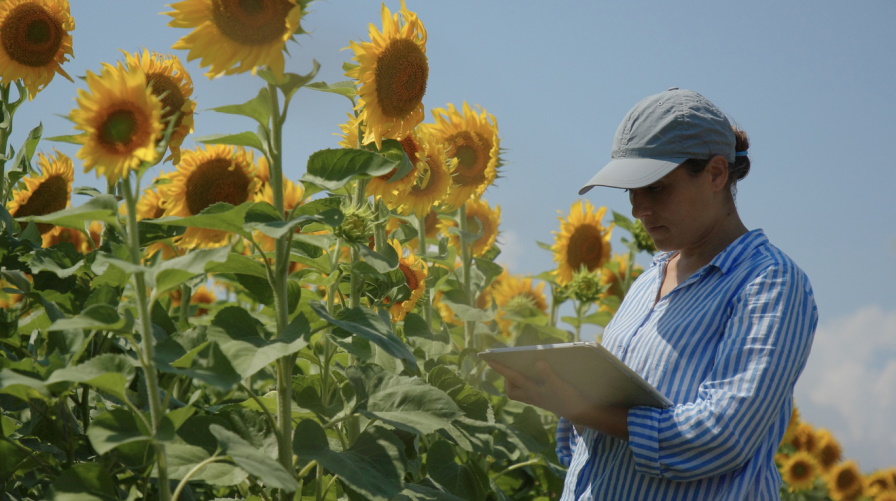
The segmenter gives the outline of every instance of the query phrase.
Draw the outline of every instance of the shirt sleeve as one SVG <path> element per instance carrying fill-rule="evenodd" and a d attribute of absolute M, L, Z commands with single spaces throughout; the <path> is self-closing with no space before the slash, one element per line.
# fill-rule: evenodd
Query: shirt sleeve
<path fill-rule="evenodd" d="M 645 474 L 683 481 L 720 475 L 740 467 L 755 454 L 758 447 L 765 440 L 780 409 L 792 395 L 793 387 L 806 362 L 817 322 L 817 311 L 808 281 L 799 270 L 786 266 L 769 267 L 733 299 L 731 316 L 717 350 L 713 369 L 699 387 L 696 401 L 662 409 L 651 407 L 633 407 L 628 414 L 629 444 L 635 459 L 636 469 Z"/>
<path fill-rule="evenodd" d="M 556 453 L 560 464 L 567 468 L 570 466 L 575 448 L 577 444 L 579 436 L 573 424 L 565 418 L 560 416 L 556 431 Z"/>

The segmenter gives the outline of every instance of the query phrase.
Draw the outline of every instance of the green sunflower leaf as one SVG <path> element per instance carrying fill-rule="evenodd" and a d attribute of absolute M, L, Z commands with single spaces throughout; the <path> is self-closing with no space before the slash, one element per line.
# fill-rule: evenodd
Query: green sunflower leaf
<path fill-rule="evenodd" d="M 331 450 L 324 429 L 315 420 L 305 419 L 298 424 L 294 436 L 293 449 L 300 459 L 307 461 L 315 460 L 353 490 L 362 495 L 363 499 L 388 501 L 392 499 L 401 491 L 405 469 L 404 444 L 391 432 L 381 427 L 371 427 L 362 432 L 349 449 L 344 451 Z"/>
<path fill-rule="evenodd" d="M 337 328 L 335 333 L 338 337 L 340 329 L 345 334 L 355 335 L 374 343 L 395 358 L 406 361 L 412 365 L 416 365 L 416 359 L 404 342 L 393 333 L 388 318 L 384 319 L 371 309 L 361 308 L 349 308 L 341 310 L 336 318 L 328 313 L 325 306 L 318 302 L 312 302 L 308 304 L 316 314 Z"/>
<path fill-rule="evenodd" d="M 26 166 L 30 161 L 40 140 L 43 130 L 42 124 L 40 124 L 31 130 L 23 144 L 16 155 L 11 165 L 11 169 L 18 169 L 23 172 L 27 171 Z M 26 165 L 22 165 L 23 161 Z"/>
<path fill-rule="evenodd" d="M 248 239 L 249 235 L 243 228 L 246 215 L 254 203 L 246 202 L 237 206 L 222 202 L 218 202 L 206 208 L 196 215 L 183 217 L 171 216 L 144 221 L 148 223 L 173 226 L 189 227 L 225 231 L 235 233 Z"/>
<path fill-rule="evenodd" d="M 158 293 L 166 292 L 177 288 L 184 282 L 198 275 L 206 273 L 213 263 L 226 263 L 231 250 L 227 247 L 219 247 L 219 248 L 195 250 L 185 255 L 165 261 L 153 270 L 152 280 Z"/>
<path fill-rule="evenodd" d="M 215 134 L 196 138 L 195 141 L 205 144 L 222 144 L 229 145 L 250 147 L 265 153 L 267 149 L 262 140 L 257 133 L 246 131 L 235 134 Z"/>
<path fill-rule="evenodd" d="M 209 425 L 209 430 L 217 439 L 223 451 L 230 456 L 237 465 L 249 473 L 258 477 L 269 487 L 282 489 L 288 492 L 293 492 L 299 487 L 292 474 L 284 469 L 282 465 L 236 434 L 217 424 Z"/>
<path fill-rule="evenodd" d="M 310 325 L 304 315 L 298 315 L 282 335 L 269 340 L 270 336 L 261 323 L 241 307 L 229 306 L 218 312 L 207 331 L 209 339 L 217 343 L 234 368 L 242 378 L 248 378 L 282 357 L 298 352 L 309 343 L 304 336 L 310 332 Z"/>
<path fill-rule="evenodd" d="M 89 200 L 80 206 L 68 208 L 63 210 L 40 216 L 29 216 L 17 219 L 16 221 L 44 223 L 71 228 L 82 229 L 91 221 L 100 221 L 111 224 L 118 224 L 118 202 L 114 196 L 108 195 L 100 195 Z"/>
<path fill-rule="evenodd" d="M 104 464 L 97 463 L 77 463 L 66 469 L 53 481 L 51 499 L 73 501 L 113 500 L 121 499 L 117 485 L 117 481 Z"/>
<path fill-rule="evenodd" d="M 343 81 L 339 82 L 336 82 L 332 84 L 328 84 L 325 82 L 317 82 L 311 83 L 306 86 L 307 88 L 323 92 L 335 93 L 343 96 L 353 101 L 357 93 L 355 83 L 354 81 Z"/>
<path fill-rule="evenodd" d="M 263 126 L 268 126 L 270 122 L 272 106 L 272 101 L 269 89 L 263 86 L 256 97 L 245 103 L 237 105 L 229 105 L 211 108 L 211 110 L 221 113 L 245 116 L 254 120 Z"/>
<path fill-rule="evenodd" d="M 56 383 L 83 383 L 110 394 L 121 400 L 125 400 L 126 390 L 135 376 L 136 371 L 131 360 L 123 355 L 109 354 L 102 354 L 76 366 L 59 369 L 53 372 L 45 383 L 50 386 Z"/>
<path fill-rule="evenodd" d="M 344 186 L 358 175 L 377 176 L 388 173 L 399 167 L 401 162 L 371 151 L 355 149 L 327 149 L 317 151 L 309 157 L 307 171 L 301 180 L 305 183 L 309 183 L 330 191 L 334 191 Z"/>
<path fill-rule="evenodd" d="M 66 318 L 62 318 L 53 323 L 48 329 L 48 331 L 61 331 L 73 329 L 94 330 L 103 330 L 117 332 L 132 332 L 134 328 L 134 319 L 129 310 L 125 310 L 124 317 L 120 316 L 116 308 L 107 304 L 95 304 L 86 308 L 78 315 Z"/>

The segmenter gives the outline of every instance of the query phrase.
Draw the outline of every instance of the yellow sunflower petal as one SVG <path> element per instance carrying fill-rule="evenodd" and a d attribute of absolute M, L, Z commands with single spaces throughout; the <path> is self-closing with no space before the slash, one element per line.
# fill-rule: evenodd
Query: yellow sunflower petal
<path fill-rule="evenodd" d="M 356 110 L 360 110 L 359 119 L 366 124 L 364 139 L 365 144 L 374 142 L 380 149 L 384 138 L 402 139 L 424 118 L 423 96 L 426 90 L 429 68 L 426 53 L 427 32 L 416 14 L 408 10 L 403 0 L 401 10 L 393 15 L 383 3 L 381 10 L 382 32 L 371 24 L 369 28 L 370 42 L 349 42 L 358 66 L 346 72 L 346 76 L 356 79 L 359 85 Z"/>
<path fill-rule="evenodd" d="M 0 84 L 7 85 L 13 81 L 21 79 L 28 91 L 29 99 L 33 99 L 38 92 L 48 85 L 57 73 L 70 80 L 72 79 L 61 67 L 73 54 L 71 31 L 75 30 L 75 24 L 70 12 L 68 0 L 0 0 Z"/>
<path fill-rule="evenodd" d="M 571 207 L 569 214 L 566 218 L 560 218 L 561 223 L 560 232 L 555 232 L 555 241 L 551 248 L 554 253 L 554 261 L 559 265 L 555 272 L 558 282 L 562 285 L 568 284 L 573 279 L 573 273 L 584 266 L 589 272 L 600 268 L 611 256 L 610 239 L 614 224 L 604 227 L 601 222 L 606 212 L 606 206 L 596 210 L 589 201 L 576 200 Z"/>
<path fill-rule="evenodd" d="M 71 111 L 70 117 L 75 124 L 75 128 L 85 133 L 76 137 L 83 145 L 77 153 L 77 157 L 83 160 L 85 172 L 96 168 L 97 176 L 105 176 L 112 184 L 140 167 L 143 162 L 154 164 L 159 160 L 156 147 L 163 130 L 161 101 L 148 90 L 145 74 L 140 70 L 128 70 L 120 66 L 114 66 L 106 64 L 99 75 L 87 71 L 88 90 L 79 89 L 77 100 L 78 108 Z"/>
<path fill-rule="evenodd" d="M 240 73 L 266 66 L 271 69 L 277 78 L 282 78 L 285 66 L 284 51 L 286 43 L 300 28 L 302 13 L 301 7 L 296 0 L 185 0 L 169 6 L 175 10 L 165 13 L 172 17 L 169 26 L 180 28 L 193 28 L 192 32 L 180 39 L 172 48 L 188 50 L 188 62 L 200 58 L 200 66 L 210 68 L 206 74 L 210 78 L 220 75 Z"/>

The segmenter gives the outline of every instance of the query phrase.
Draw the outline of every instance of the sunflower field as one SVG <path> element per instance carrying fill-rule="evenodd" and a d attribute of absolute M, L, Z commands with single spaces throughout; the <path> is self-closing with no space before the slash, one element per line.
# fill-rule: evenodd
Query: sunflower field
<path fill-rule="evenodd" d="M 430 110 L 428 123 L 423 103 L 429 73 L 424 22 L 403 3 L 394 12 L 384 5 L 366 40 L 346 42 L 353 59 L 344 65 L 345 82 L 319 82 L 316 62 L 305 75 L 285 72 L 286 45 L 304 34 L 302 19 L 311 0 L 183 0 L 167 6 L 167 25 L 186 33 L 171 49 L 200 64 L 210 79 L 250 73 L 258 84 L 248 97 L 211 111 L 244 120 L 247 133 L 196 135 L 192 78 L 176 54 L 147 49 L 100 63 L 82 78 L 70 112 L 71 134 L 45 138 L 37 119 L 15 115 L 21 104 L 41 97 L 55 77 L 67 78 L 75 24 L 67 0 L 0 0 L 0 457 L 0 499 L 108 500 L 112 499 L 399 500 L 543 500 L 559 498 L 565 471 L 554 453 L 556 416 L 505 398 L 501 379 L 475 356 L 490 347 L 571 341 L 606 324 L 640 270 L 635 259 L 655 252 L 640 224 L 583 200 L 573 203 L 543 247 L 557 265 L 537 276 L 515 276 L 496 262 L 501 211 L 484 197 L 504 167 L 496 117 L 464 102 Z M 796 413 L 778 454 L 784 499 L 896 499 L 896 468 L 863 475 L 828 431 L 813 428 Z M 284 128 L 296 93 L 321 93 L 346 104 L 347 122 L 319 126 L 341 131 L 339 141 L 305 159 L 284 159 Z M 76 173 L 94 173 L 107 189 L 76 186 Z M 622 231 L 622 253 L 611 253 L 610 237 Z M 73 144 L 74 159 L 46 144 Z M 285 167 L 306 164 L 301 174 Z M 183 148 L 188 137 L 200 146 Z"/>

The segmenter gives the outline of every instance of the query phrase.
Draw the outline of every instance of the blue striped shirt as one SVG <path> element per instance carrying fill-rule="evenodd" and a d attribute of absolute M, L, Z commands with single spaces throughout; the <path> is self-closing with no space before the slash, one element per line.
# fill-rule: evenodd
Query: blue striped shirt
<path fill-rule="evenodd" d="M 753 230 L 737 239 L 709 263 L 656 302 L 666 264 L 674 253 L 658 253 L 652 266 L 637 279 L 604 333 L 601 343 L 675 403 L 671 408 L 633 407 L 628 414 L 629 442 L 585 428 L 581 435 L 563 418 L 557 428 L 557 454 L 568 470 L 561 500 L 778 500 L 781 480 L 773 459 L 791 415 L 794 384 L 806 363 L 817 322 L 817 311 L 809 280 L 790 258 L 769 242 L 762 230 Z"/>

